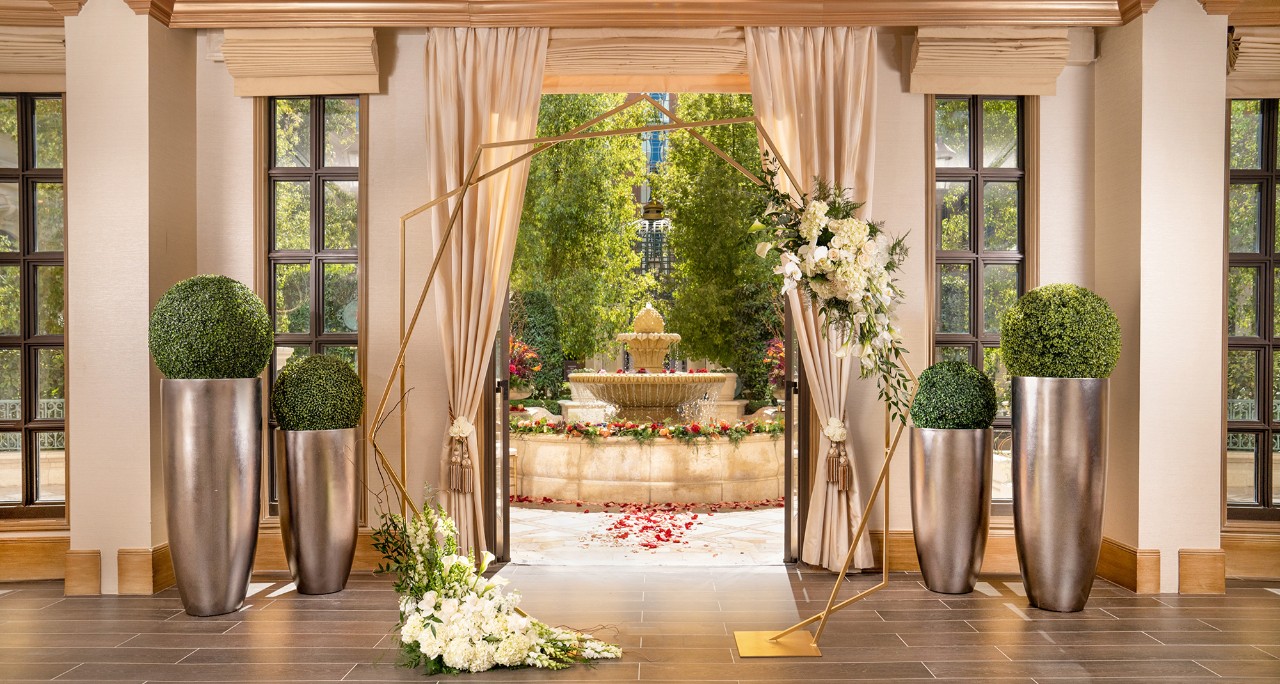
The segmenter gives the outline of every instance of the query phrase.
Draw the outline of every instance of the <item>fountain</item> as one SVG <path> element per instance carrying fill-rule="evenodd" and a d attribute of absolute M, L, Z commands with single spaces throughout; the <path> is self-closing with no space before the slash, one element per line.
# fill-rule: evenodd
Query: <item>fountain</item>
<path fill-rule="evenodd" d="M 681 339 L 679 334 L 665 332 L 665 319 L 650 305 L 646 305 L 633 321 L 633 332 L 616 335 L 616 339 L 624 344 L 632 356 L 636 371 L 627 373 L 601 373 L 582 372 L 569 374 L 568 378 L 571 385 L 588 391 L 598 399 L 616 407 L 616 420 L 643 423 L 672 421 L 678 418 L 682 408 L 688 407 L 701 400 L 714 401 L 719 387 L 725 383 L 722 375 L 709 373 L 667 372 L 663 365 L 669 346 Z"/>

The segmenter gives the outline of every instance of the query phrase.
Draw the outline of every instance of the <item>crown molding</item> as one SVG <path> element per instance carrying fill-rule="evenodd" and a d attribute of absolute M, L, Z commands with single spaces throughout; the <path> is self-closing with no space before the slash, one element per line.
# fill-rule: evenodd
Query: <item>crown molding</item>
<path fill-rule="evenodd" d="M 1221 0 L 1203 0 L 1206 11 L 1211 14 L 1221 14 L 1223 9 L 1228 10 L 1228 25 L 1239 27 L 1248 26 L 1280 26 L 1280 3 L 1275 0 L 1239 0 L 1232 2 Z"/>
<path fill-rule="evenodd" d="M 1119 0 L 1117 3 L 1120 11 L 1122 22 L 1126 24 L 1140 16 L 1149 12 L 1152 8 L 1156 4 L 1157 0 Z"/>
<path fill-rule="evenodd" d="M 77 16 L 87 0 L 47 0 L 48 4 L 63 17 L 72 16 Z"/>
<path fill-rule="evenodd" d="M 817 26 L 1019 25 L 1026 26 L 1115 26 L 1123 23 L 1117 0 L 796 0 L 784 3 L 761 0 L 473 0 L 396 0 L 333 2 L 329 0 L 175 0 L 169 25 L 176 28 L 210 28 L 438 26 L 543 26 L 556 28 L 625 26 L 640 27 Z M 1146 4 L 1154 0 L 1135 0 Z"/>
<path fill-rule="evenodd" d="M 125 0 L 129 7 L 138 15 L 149 15 L 167 26 L 170 25 L 173 14 L 174 4 L 174 0 Z"/>

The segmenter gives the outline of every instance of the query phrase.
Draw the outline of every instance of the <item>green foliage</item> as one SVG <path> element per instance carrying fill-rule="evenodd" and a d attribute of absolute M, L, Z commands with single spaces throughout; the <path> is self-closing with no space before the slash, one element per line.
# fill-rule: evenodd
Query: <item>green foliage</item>
<path fill-rule="evenodd" d="M 919 388 L 910 410 L 912 420 L 916 427 L 932 429 L 985 429 L 990 427 L 995 417 L 997 405 L 994 385 L 987 376 L 970 364 L 955 360 L 936 363 L 921 373 L 919 380 Z"/>
<path fill-rule="evenodd" d="M 1115 368 L 1121 349 L 1121 331 L 1118 319 L 1106 300 L 1085 288 L 1071 284 L 1050 284 L 1031 290 L 1004 314 L 1001 332 L 1001 350 L 1010 376 L 1076 378 L 1107 378 Z"/>
<path fill-rule="evenodd" d="M 160 371 L 170 379 L 250 378 L 257 376 L 267 364 L 273 348 L 273 335 L 265 305 L 250 289 L 239 282 L 221 275 L 199 275 L 176 284 L 161 297 L 152 313 L 149 328 L 149 349 Z"/>
<path fill-rule="evenodd" d="M 748 178 L 686 132 L 670 135 L 668 159 L 650 179 L 655 197 L 664 202 L 671 220 L 670 243 L 674 264 L 668 284 L 672 295 L 669 303 L 659 302 L 670 330 L 681 333 L 680 353 L 689 358 L 705 358 L 738 372 L 745 398 L 760 400 L 769 397 L 768 368 L 762 361 L 769 339 L 781 336 L 782 316 L 778 279 L 772 273 L 773 260 L 760 259 L 754 252 L 758 237 L 749 230 L 756 216 L 764 212 L 767 198 Z M 697 121 L 752 116 L 751 96 L 727 94 L 680 94 L 677 104 L 682 119 Z M 754 174 L 762 174 L 755 128 L 747 123 L 701 129 L 702 134 Z"/>
<path fill-rule="evenodd" d="M 514 399 L 509 401 L 509 405 L 513 408 L 518 405 L 527 408 L 539 407 L 545 409 L 554 415 L 560 415 L 561 409 L 559 400 L 553 399 L 537 399 L 527 398 L 518 400 Z M 516 416 L 521 414 L 512 414 Z"/>
<path fill-rule="evenodd" d="M 639 136 L 568 141 L 532 158 L 511 281 L 512 291 L 544 291 L 557 312 L 560 347 L 565 358 L 584 359 L 610 348 L 614 336 L 627 328 L 634 314 L 650 296 L 654 285 L 651 275 L 637 273 L 641 260 L 633 245 L 638 241 L 637 212 L 631 187 L 646 169 Z M 622 94 L 580 94 L 576 95 L 547 95 L 542 98 L 537 132 L 539 136 L 561 134 L 623 102 Z M 595 127 L 605 130 L 645 125 L 647 113 L 637 106 Z"/>
<path fill-rule="evenodd" d="M 513 292 L 510 307 L 511 335 L 522 340 L 537 350 L 541 360 L 541 369 L 535 372 L 532 377 L 533 391 L 532 397 L 555 399 L 563 397 L 565 355 L 561 346 L 559 317 L 548 293 L 534 290 Z"/>
<path fill-rule="evenodd" d="M 365 402 L 365 392 L 356 372 L 347 361 L 336 356 L 323 354 L 309 356 L 295 363 L 288 364 L 279 371 L 272 391 L 271 408 L 280 428 L 287 431 L 348 429 L 358 426 Z"/>

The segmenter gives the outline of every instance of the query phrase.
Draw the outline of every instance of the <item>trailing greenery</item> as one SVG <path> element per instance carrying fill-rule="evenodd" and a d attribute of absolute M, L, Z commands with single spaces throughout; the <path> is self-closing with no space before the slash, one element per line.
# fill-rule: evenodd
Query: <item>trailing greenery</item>
<path fill-rule="evenodd" d="M 671 299 L 656 302 L 666 317 L 668 329 L 681 334 L 680 353 L 690 359 L 706 358 L 739 374 L 743 398 L 760 401 L 770 397 L 769 368 L 762 362 L 769 339 L 782 336 L 782 307 L 778 279 L 771 274 L 777 258 L 762 259 L 754 253 L 758 237 L 750 230 L 755 217 L 765 212 L 767 197 L 749 179 L 688 133 L 670 133 L 668 160 L 650 177 L 654 196 L 664 202 L 672 222 L 669 237 L 674 266 L 663 288 L 671 292 Z M 697 121 L 753 116 L 751 96 L 735 94 L 679 94 L 678 112 L 682 119 Z M 763 173 L 755 128 L 748 123 L 702 129 L 702 134 L 758 177 Z"/>
<path fill-rule="evenodd" d="M 561 345 L 559 317 L 549 295 L 541 290 L 513 291 L 510 307 L 511 335 L 536 349 L 541 361 L 541 368 L 533 373 L 531 380 L 533 387 L 533 398 L 557 399 L 566 396 L 563 391 L 565 355 Z"/>
<path fill-rule="evenodd" d="M 273 389 L 271 403 L 272 412 L 281 429 L 290 431 L 347 429 L 357 427 L 364 409 L 365 392 L 358 376 L 347 361 L 332 355 L 313 355 L 285 366 L 278 374 Z"/>
<path fill-rule="evenodd" d="M 1121 331 L 1118 319 L 1106 300 L 1088 289 L 1072 284 L 1051 284 L 1034 289 L 1024 295 L 1004 314 L 1001 329 L 1001 351 L 1009 375 L 1026 377 L 1107 378 L 1114 370 L 1121 351 Z"/>
<path fill-rule="evenodd" d="M 237 281 L 221 275 L 199 275 L 176 284 L 161 297 L 151 315 L 149 327 L 149 348 L 158 368 L 169 379 L 251 378 L 260 374 L 270 358 L 273 347 L 273 332 L 265 305 L 249 288 Z"/>
<path fill-rule="evenodd" d="M 601 438 L 618 437 L 630 438 L 642 445 L 661 438 L 676 440 L 689 444 L 701 441 L 708 442 L 724 439 L 735 445 L 749 435 L 765 434 L 777 437 L 783 434 L 786 425 L 782 420 L 742 422 L 713 421 L 687 423 L 643 423 L 627 422 L 575 423 L 551 422 L 544 418 L 535 421 L 517 418 L 517 413 L 510 421 L 510 432 L 518 438 L 523 435 L 558 435 L 581 438 L 593 444 Z"/>
<path fill-rule="evenodd" d="M 919 388 L 910 409 L 912 420 L 916 427 L 931 429 L 985 429 L 991 426 L 997 410 L 996 392 L 992 381 L 974 366 L 964 362 L 952 360 L 937 363 L 923 371 L 919 378 Z"/>

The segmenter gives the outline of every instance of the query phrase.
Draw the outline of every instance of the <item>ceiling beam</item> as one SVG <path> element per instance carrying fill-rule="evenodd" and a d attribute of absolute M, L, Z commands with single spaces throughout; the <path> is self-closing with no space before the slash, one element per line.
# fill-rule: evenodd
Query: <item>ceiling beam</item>
<path fill-rule="evenodd" d="M 177 28 L 336 26 L 494 26 L 607 27 L 809 26 L 818 25 L 887 26 L 954 25 L 1085 26 L 1114 26 L 1123 23 L 1117 0 L 795 0 L 788 2 L 751 0 L 396 0 L 335 2 L 331 0 L 175 0 L 170 25 Z"/>

